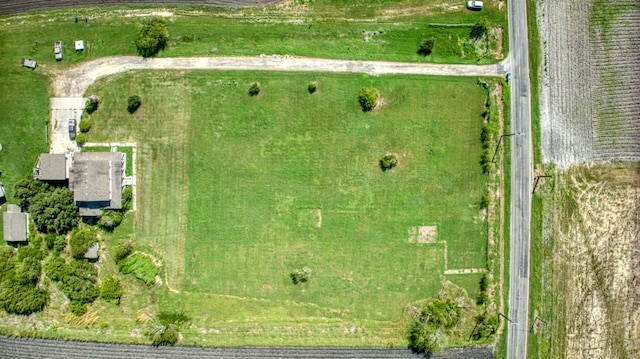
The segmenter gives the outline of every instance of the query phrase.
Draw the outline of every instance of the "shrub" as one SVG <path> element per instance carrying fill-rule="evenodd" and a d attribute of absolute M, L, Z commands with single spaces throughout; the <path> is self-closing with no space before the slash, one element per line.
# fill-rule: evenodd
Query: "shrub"
<path fill-rule="evenodd" d="M 449 300 L 435 300 L 426 305 L 418 316 L 416 316 L 410 325 L 408 330 L 407 337 L 409 344 L 409 349 L 418 353 L 424 353 L 428 355 L 441 351 L 443 338 L 445 334 L 449 332 L 457 325 L 460 320 L 461 312 L 462 311 L 458 304 Z"/>
<path fill-rule="evenodd" d="M 489 302 L 489 298 L 486 292 L 480 292 L 476 301 L 476 304 L 481 305 L 483 305 Z"/>
<path fill-rule="evenodd" d="M 308 85 L 308 92 L 311 94 L 315 93 L 317 90 L 318 83 L 315 80 Z"/>
<path fill-rule="evenodd" d="M 489 206 L 489 197 L 488 193 L 484 193 L 481 198 L 480 203 L 480 209 L 487 209 Z"/>
<path fill-rule="evenodd" d="M 166 312 L 162 311 L 158 314 L 157 318 L 160 323 L 165 326 L 172 324 L 179 325 L 188 322 L 191 318 L 183 312 Z"/>
<path fill-rule="evenodd" d="M 113 231 L 116 227 L 120 225 L 123 219 L 123 215 L 122 211 L 116 210 L 104 210 L 98 221 L 98 226 L 107 231 Z"/>
<path fill-rule="evenodd" d="M 50 293 L 46 290 L 29 285 L 21 285 L 17 283 L 4 283 L 0 288 L 0 305 L 6 312 L 11 314 L 28 315 L 43 310 L 49 301 Z"/>
<path fill-rule="evenodd" d="M 127 241 L 122 243 L 115 246 L 114 253 L 114 260 L 117 264 L 127 257 L 131 254 L 133 249 L 132 243 L 131 241 Z"/>
<path fill-rule="evenodd" d="M 80 133 L 78 134 L 77 134 L 75 139 L 76 143 L 80 146 L 83 146 L 87 141 L 87 139 L 85 133 Z"/>
<path fill-rule="evenodd" d="M 171 324 L 167 326 L 158 325 L 156 324 L 149 333 L 153 346 L 159 346 L 174 345 L 178 342 L 179 336 L 179 329 L 177 325 Z"/>
<path fill-rule="evenodd" d="M 132 186 L 127 186 L 123 189 L 122 194 L 122 208 L 124 211 L 128 211 L 132 209 L 132 201 L 133 197 L 132 190 Z"/>
<path fill-rule="evenodd" d="M 475 317 L 475 321 L 476 323 L 472 332 L 471 336 L 474 340 L 478 340 L 489 337 L 496 333 L 497 329 L 499 325 L 499 319 L 496 315 L 490 316 L 487 312 L 483 312 Z"/>
<path fill-rule="evenodd" d="M 380 168 L 384 171 L 390 170 L 391 169 L 397 165 L 397 158 L 395 154 L 385 154 L 380 160 L 379 162 Z"/>
<path fill-rule="evenodd" d="M 255 83 L 252 83 L 249 89 L 249 95 L 252 96 L 256 96 L 260 93 L 261 89 L 260 84 L 257 82 L 253 82 Z"/>
<path fill-rule="evenodd" d="M 44 268 L 45 272 L 50 279 L 54 281 L 60 281 L 64 278 L 69 274 L 69 267 L 63 257 L 56 256 L 52 256 L 45 264 Z"/>
<path fill-rule="evenodd" d="M 484 292 L 485 291 L 488 289 L 489 282 L 487 274 L 485 272 L 481 278 L 479 283 L 479 287 L 480 291 Z"/>
<path fill-rule="evenodd" d="M 306 267 L 304 267 L 300 269 L 295 269 L 295 270 L 291 272 L 290 276 L 292 281 L 294 285 L 298 285 L 296 284 L 301 283 L 307 282 L 312 272 L 310 268 L 305 266 Z"/>
<path fill-rule="evenodd" d="M 75 301 L 84 304 L 91 303 L 99 297 L 99 290 L 96 285 L 97 279 L 97 270 L 95 266 L 84 261 L 74 260 L 69 263 L 67 268 L 68 272 L 58 283 L 59 288 L 72 302 Z"/>
<path fill-rule="evenodd" d="M 160 51 L 167 47 L 169 39 L 169 35 L 166 20 L 159 18 L 152 18 L 144 20 L 140 29 L 137 40 L 135 42 L 136 47 L 139 54 L 144 57 L 151 57 L 156 55 Z"/>
<path fill-rule="evenodd" d="M 74 229 L 71 234 L 70 238 L 69 243 L 71 254 L 74 258 L 78 259 L 82 259 L 89 248 L 97 242 L 97 237 L 95 231 L 87 229 Z"/>
<path fill-rule="evenodd" d="M 71 301 L 69 305 L 69 309 L 71 313 L 77 316 L 81 316 L 85 314 L 88 310 L 88 306 L 84 303 L 79 302 L 75 301 Z"/>
<path fill-rule="evenodd" d="M 99 100 L 96 96 L 92 96 L 86 101 L 85 105 L 85 109 L 84 109 L 87 114 L 91 114 L 97 110 L 99 105 Z"/>
<path fill-rule="evenodd" d="M 86 118 L 85 118 L 81 120 L 79 124 L 79 128 L 82 134 L 88 132 L 91 128 L 92 124 L 90 120 Z"/>
<path fill-rule="evenodd" d="M 41 265 L 38 258 L 31 257 L 27 257 L 16 265 L 15 270 L 16 279 L 20 285 L 30 285 L 34 286 L 38 283 L 41 273 Z"/>
<path fill-rule="evenodd" d="M 358 100 L 363 111 L 366 112 L 371 111 L 376 105 L 380 94 L 378 89 L 373 88 L 363 88 L 358 96 Z"/>
<path fill-rule="evenodd" d="M 432 53 L 435 42 L 435 38 L 429 38 L 427 39 L 423 39 L 421 42 L 420 47 L 418 51 L 418 53 L 424 56 L 428 56 Z"/>
<path fill-rule="evenodd" d="M 127 103 L 127 111 L 131 114 L 132 114 L 138 110 L 138 109 L 141 105 L 141 98 L 137 95 L 133 95 L 128 98 Z"/>
<path fill-rule="evenodd" d="M 123 294 L 123 289 L 121 284 L 119 280 L 113 276 L 109 276 L 103 281 L 100 287 L 100 297 L 107 301 L 116 301 L 119 306 L 120 300 Z"/>
<path fill-rule="evenodd" d="M 149 285 L 155 282 L 155 277 L 159 272 L 159 270 L 150 258 L 140 253 L 134 253 L 127 258 L 119 262 L 118 267 L 123 274 L 133 274 L 137 278 L 141 280 L 146 284 Z"/>

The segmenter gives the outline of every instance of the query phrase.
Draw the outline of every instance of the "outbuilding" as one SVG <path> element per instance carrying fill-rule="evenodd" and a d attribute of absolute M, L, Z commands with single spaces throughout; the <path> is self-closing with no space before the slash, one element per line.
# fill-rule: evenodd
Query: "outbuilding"
<path fill-rule="evenodd" d="M 75 41 L 75 50 L 79 52 L 85 51 L 84 50 L 84 41 L 82 40 L 79 40 Z"/>
<path fill-rule="evenodd" d="M 23 213 L 18 205 L 12 204 L 7 206 L 7 212 L 3 212 L 3 225 L 4 239 L 10 244 L 26 243 L 28 236 L 28 217 L 27 213 Z"/>

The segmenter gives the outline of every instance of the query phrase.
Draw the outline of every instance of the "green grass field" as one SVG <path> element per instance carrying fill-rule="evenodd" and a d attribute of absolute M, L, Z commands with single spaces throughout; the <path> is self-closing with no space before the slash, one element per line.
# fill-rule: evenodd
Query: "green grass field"
<path fill-rule="evenodd" d="M 374 345 L 403 343 L 404 307 L 436 294 L 444 277 L 444 240 L 448 247 L 448 269 L 486 267 L 486 234 L 478 205 L 486 182 L 479 165 L 481 116 L 484 101 L 482 88 L 471 78 L 348 75 L 194 71 L 190 72 L 135 72 L 103 80 L 89 90 L 102 98 L 101 108 L 94 114 L 89 141 L 138 141 L 139 208 L 134 225 L 135 242 L 155 249 L 165 262 L 166 278 L 173 291 L 162 294 L 161 305 L 193 313 L 194 335 L 185 338 L 200 344 Z M 380 88 L 385 105 L 372 113 L 362 113 L 357 102 L 357 92 L 366 85 Z M 438 242 L 431 244 L 408 244 L 408 228 L 422 225 L 438 225 Z M 384 174 L 377 165 L 378 158 L 388 151 L 399 154 L 399 167 Z M 479 275 L 456 275 L 449 278 L 475 296 Z M 294 286 L 288 274 L 305 265 L 313 270 L 310 282 Z M 142 107 L 132 116 L 125 111 L 127 96 L 136 93 L 142 95 Z M 263 91 L 255 98 L 246 93 L 252 81 L 260 81 Z M 213 337 L 196 335 L 198 328 L 214 328 L 221 333 Z M 305 90 L 308 82 L 318 81 L 318 91 L 312 95 Z M 360 328 L 345 336 L 344 328 Z"/>

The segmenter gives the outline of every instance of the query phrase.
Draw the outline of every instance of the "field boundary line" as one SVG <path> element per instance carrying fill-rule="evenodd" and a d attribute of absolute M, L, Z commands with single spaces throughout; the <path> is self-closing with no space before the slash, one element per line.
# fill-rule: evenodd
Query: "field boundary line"
<path fill-rule="evenodd" d="M 468 268 L 452 269 L 448 269 L 448 250 L 447 241 L 442 241 L 444 245 L 444 275 L 466 274 L 485 273 L 488 271 L 483 268 Z"/>

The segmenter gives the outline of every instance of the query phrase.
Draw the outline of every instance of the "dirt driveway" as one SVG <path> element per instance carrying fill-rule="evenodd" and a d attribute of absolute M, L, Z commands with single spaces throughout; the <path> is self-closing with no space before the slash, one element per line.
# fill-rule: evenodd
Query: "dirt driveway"
<path fill-rule="evenodd" d="M 131 70 L 152 69 L 167 69 L 186 70 L 193 69 L 216 70 L 249 70 L 350 73 L 366 73 L 371 75 L 394 74 L 439 75 L 472 76 L 495 76 L 502 75 L 508 72 L 510 61 L 509 57 L 500 63 L 492 65 L 462 65 L 428 64 L 373 61 L 339 60 L 295 57 L 274 55 L 275 56 L 239 57 L 143 58 L 135 56 L 109 57 L 90 61 L 69 69 L 54 81 L 54 90 L 57 96 L 64 97 L 74 97 L 83 96 L 88 87 L 98 79 L 111 75 Z"/>

